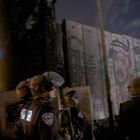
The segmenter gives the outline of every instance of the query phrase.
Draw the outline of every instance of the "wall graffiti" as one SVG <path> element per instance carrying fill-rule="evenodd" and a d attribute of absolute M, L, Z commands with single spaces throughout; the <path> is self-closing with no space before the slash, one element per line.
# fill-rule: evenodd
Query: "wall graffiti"
<path fill-rule="evenodd" d="M 85 84 L 90 87 L 92 100 L 93 110 L 93 115 L 94 119 L 98 120 L 108 118 L 108 109 L 107 96 L 105 92 L 104 84 L 105 76 L 103 64 L 104 60 L 100 46 L 100 40 L 98 37 L 96 28 L 85 25 L 82 25 L 78 23 L 70 21 L 66 21 L 67 29 L 68 51 L 71 47 L 76 54 L 72 56 L 75 58 L 69 58 L 69 64 L 73 64 L 73 68 L 78 66 L 78 70 L 82 70 L 82 68 L 86 70 L 81 73 L 83 78 L 84 76 L 86 81 Z M 105 37 L 105 45 L 106 49 L 107 65 L 108 73 L 110 81 L 110 90 L 111 100 L 113 105 L 112 107 L 114 115 L 119 115 L 119 109 L 120 103 L 124 102 L 130 99 L 130 95 L 128 94 L 127 87 L 131 79 L 135 76 L 140 75 L 140 40 L 125 35 L 121 35 L 104 31 Z M 79 80 L 77 76 L 77 69 L 74 73 L 72 70 L 69 73 L 72 78 L 75 77 L 75 79 L 72 84 L 73 85 L 79 86 Z M 78 61 L 81 53 L 85 55 L 82 59 L 83 64 Z M 76 27 L 74 31 L 69 27 L 73 27 L 72 26 Z M 69 38 L 74 35 L 74 42 L 73 38 Z M 78 43 L 80 39 L 80 41 L 84 43 Z M 72 55 L 68 52 L 70 57 Z M 72 63 L 73 59 L 75 61 Z"/>

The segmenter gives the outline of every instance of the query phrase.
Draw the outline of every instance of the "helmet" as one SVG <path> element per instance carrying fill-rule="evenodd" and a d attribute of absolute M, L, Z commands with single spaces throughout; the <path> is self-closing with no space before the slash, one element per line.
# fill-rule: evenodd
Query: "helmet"
<path fill-rule="evenodd" d="M 77 105 L 79 103 L 80 95 L 76 90 L 70 89 L 72 90 L 70 90 L 64 94 L 63 103 L 64 107 L 68 108 L 66 107 L 70 108 L 69 107 Z"/>
<path fill-rule="evenodd" d="M 73 100 L 78 100 L 80 96 L 78 92 L 74 90 L 70 90 L 69 92 L 64 95 L 67 96 L 71 98 Z"/>
<path fill-rule="evenodd" d="M 20 83 L 16 86 L 16 90 L 17 90 L 24 87 L 28 87 L 28 82 L 26 81 L 23 81 L 19 82 Z"/>
<path fill-rule="evenodd" d="M 46 78 L 42 75 L 36 75 L 34 76 L 30 79 L 29 84 L 30 89 L 33 96 L 41 94 L 43 90 L 43 86 L 45 79 Z"/>
<path fill-rule="evenodd" d="M 16 87 L 16 94 L 19 98 L 23 98 L 29 93 L 29 89 L 28 82 L 26 81 L 21 81 Z"/>
<path fill-rule="evenodd" d="M 128 91 L 131 93 L 129 94 L 135 95 L 139 95 L 140 93 L 140 77 L 137 77 L 132 80 L 131 81 L 129 86 L 128 87 Z"/>
<path fill-rule="evenodd" d="M 43 75 L 37 75 L 33 76 L 30 80 L 30 84 L 32 84 L 41 85 L 44 81 L 45 79 Z"/>
<path fill-rule="evenodd" d="M 43 76 L 45 76 L 46 80 L 51 82 L 54 86 L 59 87 L 63 85 L 65 81 L 64 80 L 62 76 L 55 72 L 51 71 L 47 72 L 45 72 L 44 71 Z"/>

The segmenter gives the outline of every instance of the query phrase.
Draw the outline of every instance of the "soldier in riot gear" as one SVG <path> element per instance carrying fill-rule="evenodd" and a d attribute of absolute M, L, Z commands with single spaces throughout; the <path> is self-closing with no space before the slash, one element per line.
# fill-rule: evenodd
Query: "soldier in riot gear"
<path fill-rule="evenodd" d="M 91 133 L 87 135 L 89 136 L 88 138 L 84 135 L 86 135 L 87 123 L 84 117 L 80 111 L 78 110 L 77 105 L 79 101 L 79 96 L 80 96 L 78 92 L 74 90 L 72 90 L 70 91 L 64 95 L 63 100 L 63 106 L 64 108 L 61 112 L 60 110 L 59 117 L 59 121 L 60 125 L 59 123 L 61 129 L 60 129 L 62 133 L 65 132 L 69 133 L 72 137 L 72 140 L 92 140 L 92 136 Z M 90 130 L 89 130 L 90 132 L 92 131 Z"/>
<path fill-rule="evenodd" d="M 55 92 L 55 87 L 54 85 L 48 77 L 47 78 L 43 75 L 35 75 L 37 76 L 33 76 L 30 81 L 30 87 L 33 98 L 31 105 L 27 108 L 22 110 L 21 112 L 22 116 L 20 119 L 21 127 L 26 140 L 30 139 L 39 140 L 68 140 L 67 136 L 63 136 L 59 134 L 58 130 L 57 119 L 57 109 L 53 102 L 52 103 L 51 97 L 54 97 L 52 93 Z"/>
<path fill-rule="evenodd" d="M 130 81 L 130 85 L 128 87 L 128 91 L 132 96 L 131 100 L 128 101 L 121 104 L 120 105 L 120 112 L 118 128 L 119 132 L 119 136 L 120 140 L 139 140 L 140 138 L 139 132 L 140 120 L 140 77 L 137 77 Z"/>
<path fill-rule="evenodd" d="M 19 123 L 18 125 L 20 117 L 20 113 L 22 109 L 22 108 L 26 108 L 24 107 L 30 104 L 32 100 L 32 96 L 30 90 L 28 81 L 24 80 L 26 81 L 21 81 L 16 87 L 16 94 L 17 96 L 20 100 L 15 104 L 16 106 L 16 108 L 14 112 L 14 117 L 16 124 L 16 128 L 15 132 L 16 136 L 20 139 L 22 138 L 21 132 L 19 127 Z"/>

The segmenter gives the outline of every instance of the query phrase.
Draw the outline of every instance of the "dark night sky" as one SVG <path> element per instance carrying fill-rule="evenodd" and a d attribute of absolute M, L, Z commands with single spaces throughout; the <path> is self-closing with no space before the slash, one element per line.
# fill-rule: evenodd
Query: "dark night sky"
<path fill-rule="evenodd" d="M 135 37 L 140 38 L 140 0 L 101 0 L 103 13 L 104 23 L 105 30 L 121 34 L 126 34 Z M 95 4 L 95 0 L 57 0 L 56 5 L 56 17 L 57 21 L 61 21 L 60 20 L 65 18 L 66 19 L 72 20 L 80 23 L 85 24 L 96 27 L 96 19 Z"/>
<path fill-rule="evenodd" d="M 57 0 L 56 5 L 56 19 L 59 20 L 63 19 L 63 18 L 79 22 L 85 24 L 93 26 L 95 23 L 95 0 Z"/>

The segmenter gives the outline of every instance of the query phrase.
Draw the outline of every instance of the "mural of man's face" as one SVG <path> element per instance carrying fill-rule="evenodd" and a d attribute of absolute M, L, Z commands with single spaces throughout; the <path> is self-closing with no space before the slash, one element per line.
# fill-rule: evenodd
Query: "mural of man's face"
<path fill-rule="evenodd" d="M 117 84 L 120 86 L 122 86 L 123 83 L 125 83 L 129 72 L 129 59 L 127 55 L 126 55 L 122 52 L 116 52 L 113 57 L 114 57 L 114 67 L 115 71 L 114 69 L 115 72 Z"/>

